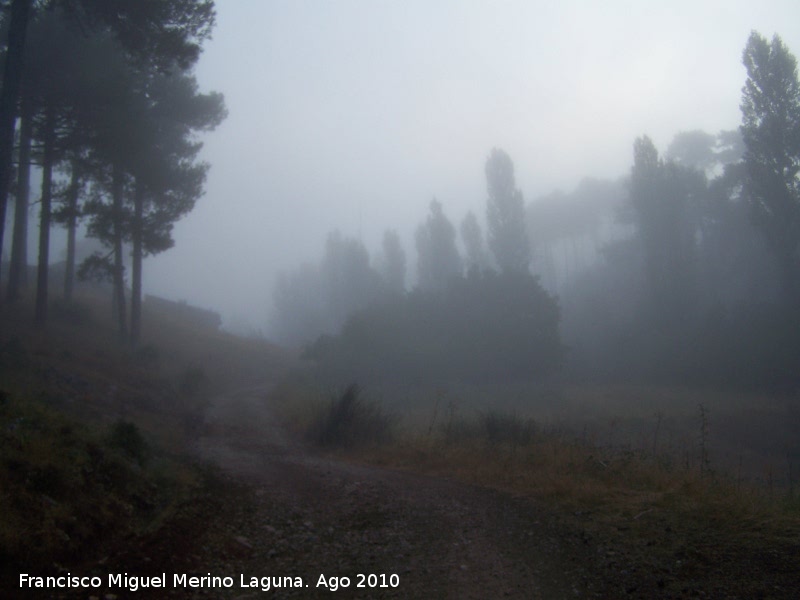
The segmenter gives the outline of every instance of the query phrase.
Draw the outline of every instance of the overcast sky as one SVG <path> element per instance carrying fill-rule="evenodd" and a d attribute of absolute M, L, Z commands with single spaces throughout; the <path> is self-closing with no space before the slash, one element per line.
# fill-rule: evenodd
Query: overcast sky
<path fill-rule="evenodd" d="M 482 219 L 485 208 L 484 162 L 493 146 L 505 149 L 515 162 L 517 181 L 527 200 L 556 189 L 569 191 L 585 176 L 616 178 L 629 171 L 634 137 L 648 133 L 662 152 L 677 131 L 699 129 L 711 132 L 739 127 L 741 89 L 746 77 L 740 56 L 752 28 L 769 37 L 778 32 L 795 56 L 800 55 L 800 2 L 763 0 L 558 2 L 466 0 L 315 0 L 217 0 L 217 26 L 196 70 L 201 89 L 223 92 L 230 115 L 220 128 L 205 138 L 204 157 L 211 165 L 206 194 L 194 211 L 175 227 L 176 247 L 144 264 L 146 291 L 221 311 L 227 327 L 266 331 L 273 283 L 278 271 L 320 258 L 327 233 L 333 229 L 362 238 L 373 254 L 386 227 L 398 229 L 410 252 L 414 228 L 423 219 L 432 196 L 438 198 L 456 225 L 470 208 Z"/>

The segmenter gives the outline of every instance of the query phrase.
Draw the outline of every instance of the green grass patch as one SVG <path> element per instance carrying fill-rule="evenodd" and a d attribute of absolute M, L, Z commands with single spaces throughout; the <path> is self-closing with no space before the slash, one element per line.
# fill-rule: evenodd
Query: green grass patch
<path fill-rule="evenodd" d="M 3 562 L 31 566 L 69 558 L 80 552 L 96 553 L 109 538 L 144 532 L 159 520 L 189 493 L 198 480 L 189 467 L 150 452 L 144 436 L 134 424 L 120 421 L 109 427 L 91 427 L 76 421 L 36 400 L 8 398 L 0 408 L 0 512 L 4 517 L 0 522 L 0 556 Z"/>

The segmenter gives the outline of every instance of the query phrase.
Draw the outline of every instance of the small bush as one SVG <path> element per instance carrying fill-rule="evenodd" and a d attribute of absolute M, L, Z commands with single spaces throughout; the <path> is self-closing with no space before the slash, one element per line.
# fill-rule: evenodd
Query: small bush
<path fill-rule="evenodd" d="M 536 431 L 536 423 L 531 419 L 524 419 L 518 415 L 490 410 L 480 415 L 480 424 L 482 432 L 489 444 L 493 445 L 506 443 L 515 446 L 530 444 Z"/>
<path fill-rule="evenodd" d="M 333 397 L 322 415 L 316 420 L 310 431 L 310 438 L 320 445 L 346 447 L 380 443 L 391 438 L 391 420 L 375 402 L 362 400 L 359 387 L 352 383 L 342 394 Z"/>

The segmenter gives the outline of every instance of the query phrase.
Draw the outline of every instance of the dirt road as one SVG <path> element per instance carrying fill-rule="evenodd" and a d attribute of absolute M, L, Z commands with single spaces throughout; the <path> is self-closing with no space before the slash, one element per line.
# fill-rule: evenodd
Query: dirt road
<path fill-rule="evenodd" d="M 221 467 L 230 486 L 219 512 L 208 522 L 199 547 L 187 549 L 185 558 L 196 573 L 233 576 L 235 582 L 230 589 L 199 590 L 198 597 L 216 596 L 237 598 L 302 597 L 425 598 L 569 598 L 593 596 L 590 580 L 584 576 L 590 561 L 590 550 L 578 536 L 565 537 L 552 516 L 528 503 L 454 482 L 322 458 L 278 428 L 270 413 L 263 387 L 219 397 L 207 414 L 207 434 L 197 442 L 197 455 Z M 175 590 L 177 596 L 185 596 L 186 590 Z"/>
<path fill-rule="evenodd" d="M 64 590 L 54 594 L 32 589 L 23 597 L 104 600 L 171 598 L 523 598 L 527 599 L 598 598 L 796 598 L 800 547 L 791 535 L 746 541 L 705 526 L 689 526 L 650 511 L 649 535 L 630 536 L 630 522 L 623 520 L 593 526 L 599 515 L 568 511 L 453 481 L 331 459 L 298 441 L 278 425 L 270 410 L 266 385 L 218 397 L 208 411 L 204 436 L 198 439 L 193 451 L 202 462 L 215 465 L 215 474 L 152 534 L 120 541 L 104 560 L 70 564 L 71 572 L 99 578 L 97 588 Z M 109 584 L 111 573 L 128 579 Z"/>

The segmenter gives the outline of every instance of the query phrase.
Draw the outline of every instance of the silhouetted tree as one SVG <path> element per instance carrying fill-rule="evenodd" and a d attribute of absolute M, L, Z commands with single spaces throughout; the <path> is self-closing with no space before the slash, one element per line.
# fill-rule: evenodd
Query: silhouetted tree
<path fill-rule="evenodd" d="M 28 257 L 27 253 L 31 163 L 31 147 L 33 132 L 33 109 L 30 100 L 23 99 L 21 103 L 20 116 L 20 128 L 18 162 L 14 224 L 7 290 L 8 300 L 13 301 L 17 299 L 21 288 L 27 285 L 27 273 Z"/>
<path fill-rule="evenodd" d="M 800 85 L 795 58 L 776 34 L 770 42 L 754 31 L 749 38 L 743 54 L 743 62 L 748 74 L 743 91 L 741 107 L 743 119 L 741 129 L 746 147 L 745 162 L 747 172 L 746 189 L 751 204 L 754 221 L 763 232 L 777 260 L 787 301 L 794 303 L 800 298 Z"/>
<path fill-rule="evenodd" d="M 196 201 L 202 195 L 208 164 L 196 162 L 196 157 L 203 145 L 195 139 L 196 132 L 213 130 L 226 116 L 223 98 L 219 93 L 198 94 L 196 79 L 187 73 L 171 72 L 150 77 L 142 91 L 144 111 L 136 121 L 138 145 L 129 149 L 131 154 L 128 169 L 134 177 L 133 206 L 129 236 L 132 246 L 131 319 L 131 343 L 138 344 L 141 328 L 142 277 L 142 261 L 145 256 L 159 253 L 173 247 L 171 233 L 173 224 L 192 209 Z"/>
<path fill-rule="evenodd" d="M 74 251 L 78 196 L 81 186 L 81 170 L 78 166 L 86 149 L 89 124 L 80 118 L 97 81 L 87 58 L 92 56 L 96 46 L 80 32 L 68 25 L 58 10 L 43 11 L 33 19 L 28 36 L 30 42 L 25 51 L 26 68 L 22 78 L 22 96 L 21 101 L 23 125 L 21 130 L 20 155 L 24 154 L 28 126 L 24 121 L 30 119 L 31 136 L 40 144 L 39 158 L 42 165 L 42 200 L 40 204 L 39 257 L 37 270 L 36 319 L 39 324 L 45 322 L 47 316 L 50 224 L 52 220 L 60 220 L 68 225 L 68 258 L 74 258 Z M 54 175 L 67 161 L 71 166 L 71 182 L 61 195 L 53 187 Z M 68 260 L 65 283 L 65 297 L 70 298 L 74 262 Z M 28 185 L 21 180 L 29 176 L 29 165 L 20 168 L 20 181 L 23 191 Z M 9 297 L 16 295 L 17 281 L 9 281 Z M 25 234 L 21 225 L 15 228 L 13 236 L 24 239 Z M 17 263 L 14 270 L 24 270 L 24 265 Z M 62 199 L 60 207 L 54 206 L 52 201 Z M 13 259 L 21 262 L 23 258 L 19 254 Z"/>
<path fill-rule="evenodd" d="M 6 206 L 10 185 L 15 124 L 21 79 L 23 72 L 23 53 L 29 23 L 34 6 L 44 8 L 59 8 L 87 34 L 105 31 L 113 33 L 131 61 L 143 68 L 165 70 L 177 65 L 184 69 L 197 61 L 202 42 L 209 37 L 215 18 L 213 0 L 140 0 L 133 2 L 126 0 L 54 0 L 38 2 L 31 0 L 11 0 L 3 82 L 0 92 L 0 254 L 2 253 Z"/>
<path fill-rule="evenodd" d="M 717 134 L 716 153 L 718 164 L 724 166 L 742 161 L 746 147 L 740 130 L 735 128 L 734 130 L 722 130 Z"/>
<path fill-rule="evenodd" d="M 488 245 L 492 252 L 499 268 L 503 271 L 527 271 L 531 256 L 531 249 L 525 228 L 524 202 L 522 194 L 516 187 L 513 162 L 505 151 L 494 148 L 487 160 L 485 168 L 488 196 L 487 207 Z"/>
<path fill-rule="evenodd" d="M 350 314 L 368 305 L 378 296 L 381 286 L 381 279 L 377 272 L 371 267 L 369 254 L 361 241 L 343 236 L 335 230 L 328 237 L 324 256 L 320 268 L 324 283 L 325 294 L 332 328 L 338 330 Z"/>
<path fill-rule="evenodd" d="M 383 251 L 382 260 L 382 270 L 384 279 L 389 290 L 398 293 L 403 293 L 405 289 L 406 265 L 406 256 L 401 244 L 399 236 L 395 230 L 387 230 L 384 235 L 382 246 Z"/>
<path fill-rule="evenodd" d="M 386 284 L 383 277 L 371 266 L 369 254 L 361 241 L 343 235 L 338 231 L 332 231 L 327 238 L 324 256 L 318 265 L 304 265 L 293 271 L 283 272 L 278 276 L 273 295 L 272 329 L 277 337 L 285 343 L 296 345 L 309 342 L 321 335 L 337 333 L 350 315 L 372 303 L 385 294 Z"/>
<path fill-rule="evenodd" d="M 716 137 L 702 130 L 682 131 L 675 135 L 666 152 L 666 158 L 685 166 L 699 170 L 704 172 L 714 166 L 716 159 L 715 151 Z"/>
<path fill-rule="evenodd" d="M 456 234 L 453 226 L 444 213 L 441 203 L 434 198 L 430 204 L 430 212 L 425 222 L 418 227 L 415 237 L 418 259 L 418 284 L 421 289 L 427 291 L 443 291 L 452 279 L 460 275 L 462 267 L 461 260 L 456 245 Z"/>
<path fill-rule="evenodd" d="M 290 345 L 297 345 L 309 342 L 324 333 L 334 333 L 330 329 L 329 313 L 324 282 L 318 265 L 307 264 L 290 271 L 281 272 L 276 279 L 273 290 L 273 304 L 271 329 L 279 342 Z"/>
<path fill-rule="evenodd" d="M 706 186 L 704 177 L 700 172 L 661 160 L 655 147 L 649 137 L 643 136 L 634 142 L 634 164 L 631 171 L 630 196 L 643 246 L 646 274 L 652 303 L 660 318 L 676 318 L 689 308 L 693 299 L 695 269 L 695 229 L 691 214 Z"/>
<path fill-rule="evenodd" d="M 597 259 L 598 248 L 604 243 L 621 235 L 622 226 L 617 222 L 617 215 L 627 193 L 622 182 L 583 178 L 574 191 L 567 193 L 558 191 L 532 200 L 526 207 L 526 229 L 530 239 L 536 240 L 537 251 L 532 265 L 535 271 L 540 273 L 547 288 L 561 290 L 578 276 Z"/>
<path fill-rule="evenodd" d="M 744 146 L 740 132 L 736 130 L 722 130 L 716 136 L 700 130 L 678 132 L 674 137 L 665 154 L 666 158 L 683 166 L 701 171 L 711 176 L 719 173 L 719 169 L 727 164 L 738 162 L 743 158 Z"/>
<path fill-rule="evenodd" d="M 699 251 L 701 292 L 708 307 L 722 307 L 729 312 L 736 312 L 749 305 L 775 301 L 778 296 L 779 283 L 773 257 L 770 253 L 765 239 L 753 222 L 745 195 L 746 168 L 743 162 L 726 164 L 723 173 L 709 183 L 708 192 L 703 202 L 699 232 Z"/>
<path fill-rule="evenodd" d="M 484 243 L 483 235 L 480 226 L 474 213 L 469 211 L 462 220 L 460 232 L 466 255 L 465 258 L 467 272 L 484 270 L 489 267 L 489 262 Z"/>
<path fill-rule="evenodd" d="M 39 230 L 39 254 L 38 258 L 35 315 L 36 323 L 43 324 L 47 318 L 49 266 L 49 245 L 54 193 L 54 175 L 65 155 L 66 149 L 77 144 L 74 138 L 83 132 L 76 119 L 76 105 L 82 93 L 81 87 L 87 82 L 83 75 L 87 73 L 81 64 L 83 36 L 72 28 L 66 27 L 61 14 L 55 11 L 47 11 L 34 19 L 28 36 L 32 42 L 25 51 L 26 69 L 22 77 L 23 103 L 33 118 L 33 138 L 39 142 L 42 173 Z M 67 47 L 73 51 L 66 52 Z"/>
<path fill-rule="evenodd" d="M 11 0 L 9 25 L 2 85 L 0 89 L 0 266 L 2 262 L 2 253 L 4 238 L 7 200 L 10 189 L 12 173 L 12 158 L 17 111 L 22 73 L 22 63 L 28 24 L 33 0 Z"/>

